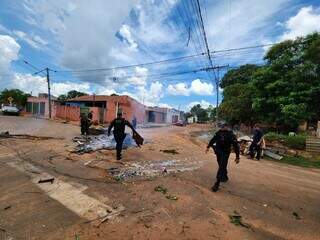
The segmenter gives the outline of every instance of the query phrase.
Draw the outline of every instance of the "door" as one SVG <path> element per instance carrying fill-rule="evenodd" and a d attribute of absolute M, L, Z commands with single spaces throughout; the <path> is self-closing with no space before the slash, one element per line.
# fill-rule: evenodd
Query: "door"
<path fill-rule="evenodd" d="M 41 102 L 40 105 L 40 115 L 43 116 L 44 116 L 45 112 L 45 102 Z"/>

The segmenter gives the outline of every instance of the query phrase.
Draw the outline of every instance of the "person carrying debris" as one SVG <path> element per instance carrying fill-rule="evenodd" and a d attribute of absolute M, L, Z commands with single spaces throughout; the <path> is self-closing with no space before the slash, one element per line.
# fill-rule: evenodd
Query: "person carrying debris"
<path fill-rule="evenodd" d="M 235 160 L 236 164 L 238 164 L 240 160 L 240 155 L 239 146 L 236 137 L 232 131 L 228 129 L 227 124 L 223 123 L 219 125 L 221 127 L 215 134 L 208 144 L 205 152 L 208 153 L 208 152 L 211 146 L 212 147 L 216 155 L 218 164 L 218 169 L 216 177 L 216 181 L 211 190 L 215 192 L 219 190 L 219 187 L 221 182 L 228 182 L 227 167 L 228 161 L 231 150 L 231 145 L 232 145 L 236 154 L 236 158 Z"/>
<path fill-rule="evenodd" d="M 260 128 L 259 124 L 255 124 L 254 127 L 253 140 L 250 146 L 249 150 L 249 154 L 251 159 L 254 159 L 256 152 L 256 159 L 260 161 L 262 149 L 262 146 L 264 142 L 263 137 L 263 133 L 261 129 Z"/>
<path fill-rule="evenodd" d="M 90 121 L 87 116 L 86 114 L 82 113 L 80 114 L 80 118 L 81 134 L 84 135 L 89 135 L 89 131 Z"/>
<path fill-rule="evenodd" d="M 125 131 L 125 126 L 127 126 L 131 128 L 133 132 L 133 135 L 139 135 L 129 121 L 122 117 L 122 112 L 119 111 L 117 115 L 117 118 L 114 119 L 109 126 L 107 135 L 110 136 L 112 128 L 114 128 L 113 132 L 116 143 L 116 150 L 117 160 L 121 160 L 121 154 L 123 142 L 126 136 Z"/>

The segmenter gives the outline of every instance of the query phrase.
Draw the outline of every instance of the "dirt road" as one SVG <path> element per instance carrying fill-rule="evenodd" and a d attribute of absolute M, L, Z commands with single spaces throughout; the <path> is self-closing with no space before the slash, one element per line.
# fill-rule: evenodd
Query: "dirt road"
<path fill-rule="evenodd" d="M 65 139 L 36 140 L 32 139 L 0 139 L 0 239 L 193 239 L 320 239 L 320 171 L 263 161 L 252 161 L 242 158 L 239 165 L 234 164 L 232 154 L 229 165 L 230 182 L 223 184 L 220 192 L 212 193 L 210 190 L 217 167 L 213 153 L 204 154 L 205 143 L 200 140 L 195 132 L 207 130 L 208 126 L 168 127 L 139 130 L 148 141 L 141 149 L 131 148 L 124 152 L 123 164 L 114 161 L 115 155 L 114 151 L 104 150 L 82 155 L 71 153 L 74 147 L 71 137 L 77 135 L 78 128 L 74 126 L 42 120 L 39 127 L 38 120 L 27 119 L 27 129 L 24 124 L 25 118 L 14 118 L 1 117 L 0 131 L 8 130 L 39 135 L 64 137 Z M 146 174 L 137 176 L 135 172 L 120 181 L 114 178 L 107 169 L 136 169 Z M 45 179 L 55 177 L 54 183 L 38 183 L 38 179 Z M 161 186 L 167 190 L 166 194 L 155 191 L 156 186 Z M 232 224 L 229 220 L 231 215 L 239 216 Z M 166 153 L 162 150 L 177 150 L 177 154 Z"/>

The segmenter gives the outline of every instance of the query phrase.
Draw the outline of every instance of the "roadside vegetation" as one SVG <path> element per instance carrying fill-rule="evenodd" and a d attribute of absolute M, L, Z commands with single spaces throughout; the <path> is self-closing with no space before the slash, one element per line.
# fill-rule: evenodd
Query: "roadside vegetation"
<path fill-rule="evenodd" d="M 273 142 L 278 142 L 282 144 L 287 147 L 294 149 L 303 150 L 305 149 L 306 141 L 307 136 L 302 134 L 295 135 L 291 136 L 290 135 L 280 134 L 273 132 L 268 132 L 264 137 L 266 141 Z"/>
<path fill-rule="evenodd" d="M 293 165 L 302 167 L 311 168 L 320 168 L 320 159 L 318 158 L 308 158 L 301 156 L 291 156 L 287 155 L 289 156 L 285 156 L 280 160 L 275 160 L 269 157 L 265 157 L 266 160 L 276 161 L 276 162 Z"/>
<path fill-rule="evenodd" d="M 314 122 L 320 119 L 320 53 L 320 33 L 315 33 L 307 36 L 291 40 L 284 41 L 271 47 L 266 53 L 264 57 L 266 64 L 262 65 L 244 65 L 239 68 L 228 71 L 224 76 L 219 87 L 223 88 L 223 100 L 218 110 L 218 115 L 232 124 L 244 123 L 248 125 L 257 122 L 273 127 L 278 131 L 286 133 L 296 130 L 299 124 L 303 121 Z"/>

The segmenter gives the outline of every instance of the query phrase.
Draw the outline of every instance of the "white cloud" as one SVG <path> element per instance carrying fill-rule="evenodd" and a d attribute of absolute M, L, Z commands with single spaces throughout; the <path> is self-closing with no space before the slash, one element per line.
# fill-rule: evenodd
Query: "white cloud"
<path fill-rule="evenodd" d="M 192 81 L 191 86 L 190 88 L 192 93 L 199 95 L 212 95 L 213 91 L 213 85 L 205 82 L 201 82 L 200 78 Z"/>
<path fill-rule="evenodd" d="M 61 0 L 51 1 L 45 0 L 41 1 L 31 0 L 25 0 L 24 4 L 25 11 L 27 12 L 28 22 L 36 22 L 38 27 L 45 31 L 49 29 L 53 36 L 53 40 L 57 42 L 57 46 L 63 46 L 57 50 L 61 52 L 60 63 L 63 66 L 71 69 L 109 67 L 113 66 L 117 63 L 112 55 L 110 55 L 111 50 L 117 46 L 127 49 L 131 46 L 124 47 L 125 44 L 120 42 L 116 35 L 125 20 L 128 16 L 136 0 L 109 1 L 99 0 L 93 1 L 89 4 L 85 1 L 74 0 L 68 1 Z M 91 81 L 97 80 L 101 81 L 102 77 L 92 77 Z"/>
<path fill-rule="evenodd" d="M 9 79 L 10 81 L 10 66 L 11 62 L 18 59 L 19 49 L 20 51 L 20 45 L 11 37 L 7 35 L 0 35 L 0 73 L 1 71 L 0 80 L 0 89 L 8 87 L 10 84 Z"/>
<path fill-rule="evenodd" d="M 14 77 L 12 78 L 11 85 L 12 88 L 17 88 L 25 92 L 30 93 L 35 96 L 39 93 L 47 93 L 48 89 L 47 88 L 47 82 L 45 77 L 38 76 L 34 76 L 30 74 L 14 74 Z M 58 96 L 62 94 L 66 94 L 69 91 L 74 90 L 89 93 L 91 93 L 89 83 L 83 83 L 65 82 L 61 83 L 55 82 L 51 84 L 51 94 L 54 96 Z"/>
<path fill-rule="evenodd" d="M 169 109 L 173 108 L 170 104 L 164 103 L 159 103 L 158 106 L 164 108 L 169 108 Z"/>
<path fill-rule="evenodd" d="M 148 106 L 158 106 L 160 102 L 164 95 L 163 89 L 163 85 L 160 82 L 156 81 L 158 82 L 153 82 L 148 86 L 139 86 L 134 89 L 134 92 L 130 91 L 131 92 L 125 91 L 118 94 L 122 95 L 126 95 L 130 96 L 134 98 L 140 102 Z"/>
<path fill-rule="evenodd" d="M 207 16 L 205 19 L 208 40 L 211 50 L 216 50 L 249 46 L 262 44 L 262 41 L 267 38 L 269 33 L 275 30 L 269 26 L 273 26 L 274 19 L 277 14 L 288 6 L 292 0 L 238 0 L 236 1 L 208 1 Z M 261 60 L 264 53 L 263 49 L 260 52 L 255 49 L 254 54 L 246 54 L 244 58 L 242 54 L 233 52 L 229 54 L 227 53 L 216 54 L 212 61 L 218 61 L 218 64 L 222 65 L 227 63 L 232 64 L 237 64 L 254 63 Z"/>
<path fill-rule="evenodd" d="M 65 82 L 61 83 L 54 83 L 51 85 L 51 89 L 52 95 L 59 96 L 60 94 L 64 94 L 68 92 L 69 91 L 74 90 L 91 94 L 92 92 L 90 89 L 90 84 L 88 83 L 80 83 L 68 82 Z"/>
<path fill-rule="evenodd" d="M 209 83 L 203 82 L 199 79 L 196 79 L 192 81 L 190 87 L 185 83 L 178 83 L 173 85 L 171 84 L 168 85 L 167 89 L 167 93 L 171 95 L 178 95 L 189 96 L 190 94 L 203 95 L 212 95 L 213 93 L 213 85 Z"/>
<path fill-rule="evenodd" d="M 187 85 L 186 83 L 178 83 L 173 85 L 169 84 L 167 88 L 167 93 L 171 95 L 178 95 L 189 96 L 190 94 L 190 90 Z"/>
<path fill-rule="evenodd" d="M 147 81 L 148 73 L 148 69 L 143 67 L 136 67 L 135 70 L 135 76 L 129 77 L 128 80 L 127 84 L 133 84 L 131 85 L 136 86 L 145 85 Z"/>
<path fill-rule="evenodd" d="M 280 40 L 293 39 L 296 37 L 304 36 L 308 34 L 316 31 L 320 31 L 320 11 L 315 9 L 311 6 L 307 6 L 309 7 L 304 7 L 300 9 L 300 10 L 296 15 L 291 17 L 288 21 L 286 21 L 284 25 L 286 29 L 285 33 L 281 36 Z"/>
<path fill-rule="evenodd" d="M 12 34 L 18 38 L 20 40 L 24 41 L 34 48 L 36 49 L 40 49 L 44 47 L 44 46 L 48 44 L 49 43 L 40 37 L 41 36 L 35 35 L 30 35 L 22 31 L 18 30 L 14 30 L 13 32 L 12 30 Z"/>
<path fill-rule="evenodd" d="M 128 26 L 129 25 L 123 24 L 119 31 L 120 35 L 126 40 L 130 47 L 130 50 L 135 51 L 137 51 L 138 45 L 133 38 L 132 33 L 131 35 L 130 27 Z"/>
<path fill-rule="evenodd" d="M 199 101 L 201 102 L 197 101 L 191 102 L 187 105 L 187 110 L 189 110 L 194 106 L 200 104 L 201 106 L 202 107 L 206 109 L 207 108 L 211 105 L 214 105 L 204 100 Z"/>

